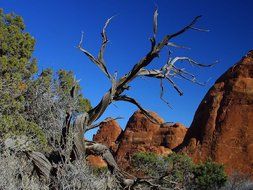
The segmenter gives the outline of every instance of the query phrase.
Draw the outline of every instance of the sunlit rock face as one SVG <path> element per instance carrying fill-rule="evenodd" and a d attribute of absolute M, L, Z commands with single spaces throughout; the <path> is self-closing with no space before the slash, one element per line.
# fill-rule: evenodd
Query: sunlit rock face
<path fill-rule="evenodd" d="M 101 143 L 105 145 L 109 148 L 112 150 L 110 151 L 116 152 L 118 148 L 118 142 L 117 140 L 122 131 L 122 130 L 118 123 L 114 120 L 112 120 L 102 123 L 97 133 L 93 137 L 93 141 L 95 141 Z"/>
<path fill-rule="evenodd" d="M 186 152 L 193 157 L 195 161 L 202 161 L 208 158 L 212 158 L 214 161 L 225 164 L 226 170 L 229 174 L 237 171 L 238 172 L 253 174 L 253 51 L 251 51 L 245 56 L 239 62 L 226 71 L 215 83 L 205 96 L 198 108 L 196 112 L 192 123 L 185 137 L 184 142 L 175 149 Z"/>
<path fill-rule="evenodd" d="M 178 123 L 174 124 L 165 124 L 163 119 L 153 112 L 149 112 L 159 123 L 154 123 L 148 118 L 140 111 L 136 111 L 130 118 L 128 122 L 125 130 L 121 136 L 119 140 L 120 144 L 116 153 L 116 158 L 118 163 L 121 168 L 127 171 L 131 171 L 132 167 L 131 166 L 131 158 L 135 153 L 140 152 L 151 152 L 162 155 L 168 155 L 172 153 L 171 149 L 177 146 L 182 142 L 184 137 L 187 130 L 184 126 Z"/>
<path fill-rule="evenodd" d="M 155 119 L 159 123 L 154 123 L 148 118 L 140 111 L 136 111 L 130 118 L 124 131 L 123 131 L 115 120 L 111 120 L 102 124 L 99 129 L 96 135 L 93 136 L 93 140 L 97 142 L 101 143 L 107 146 L 116 157 L 116 160 L 121 168 L 130 172 L 131 172 L 132 168 L 131 163 L 131 158 L 135 153 L 140 152 L 152 152 L 157 154 L 166 156 L 172 153 L 172 149 L 181 144 L 188 129 L 179 123 L 171 124 L 165 123 L 163 119 L 153 112 L 149 112 Z M 89 156 L 88 160 L 90 164 L 96 167 L 105 167 L 101 160 L 101 157 L 93 156 Z M 98 162 L 98 165 L 95 163 Z"/>
<path fill-rule="evenodd" d="M 86 159 L 88 163 L 91 167 L 96 169 L 97 168 L 105 168 L 107 167 L 107 163 L 101 158 L 103 157 L 92 155 L 90 155 L 86 157 Z"/>

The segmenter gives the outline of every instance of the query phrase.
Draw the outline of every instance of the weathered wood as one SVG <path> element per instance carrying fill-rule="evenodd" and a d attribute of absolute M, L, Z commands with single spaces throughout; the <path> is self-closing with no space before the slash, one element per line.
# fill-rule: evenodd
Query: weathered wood
<path fill-rule="evenodd" d="M 169 58 L 165 65 L 162 68 L 150 70 L 146 68 L 155 58 L 159 57 L 160 51 L 169 46 L 178 47 L 184 47 L 173 44 L 170 40 L 178 36 L 191 29 L 200 31 L 204 30 L 194 27 L 194 26 L 201 16 L 198 16 L 193 19 L 191 23 L 184 27 L 180 30 L 172 34 L 165 35 L 159 43 L 156 42 L 156 38 L 158 26 L 158 9 L 156 9 L 153 16 L 153 37 L 150 39 L 151 43 L 151 48 L 132 68 L 129 72 L 117 80 L 116 75 L 111 75 L 105 64 L 104 57 L 104 53 L 108 40 L 106 32 L 107 27 L 112 18 L 107 20 L 101 32 L 102 38 L 102 44 L 99 51 L 98 57 L 93 56 L 91 53 L 82 47 L 83 39 L 83 32 L 78 47 L 80 51 L 84 53 L 110 80 L 112 84 L 111 88 L 106 92 L 98 104 L 92 109 L 86 113 L 76 115 L 76 113 L 72 113 L 70 117 L 70 122 L 67 122 L 66 130 L 69 135 L 73 134 L 73 138 L 74 152 L 78 159 L 82 159 L 85 151 L 89 151 L 96 155 L 101 155 L 113 172 L 117 172 L 116 173 L 122 183 L 126 182 L 125 186 L 130 188 L 136 181 L 136 178 L 130 179 L 126 178 L 124 172 L 120 170 L 113 156 L 108 148 L 104 145 L 98 143 L 87 141 L 84 143 L 83 137 L 85 132 L 100 125 L 94 125 L 93 122 L 100 118 L 110 104 L 115 101 L 126 101 L 135 105 L 149 118 L 154 122 L 158 122 L 134 99 L 124 94 L 125 90 L 129 90 L 129 83 L 139 76 L 144 76 L 154 78 L 161 80 L 161 99 L 163 99 L 163 87 L 162 80 L 165 79 L 172 84 L 175 90 L 181 95 L 183 94 L 171 78 L 177 76 L 198 84 L 198 82 L 193 74 L 175 66 L 176 61 L 185 61 L 193 65 L 204 67 L 209 65 L 200 64 L 187 57 L 176 57 L 173 59 Z M 156 186 L 147 181 L 142 181 L 150 184 L 150 186 L 156 187 Z M 64 141 L 66 143 L 67 136 L 65 134 Z"/>
<path fill-rule="evenodd" d="M 34 165 L 37 172 L 39 176 L 44 178 L 45 180 L 49 180 L 50 178 L 50 174 L 52 167 L 51 163 L 49 161 L 45 156 L 45 155 L 40 152 L 36 152 L 32 151 L 33 152 L 26 152 L 28 159 L 32 160 L 32 162 Z"/>

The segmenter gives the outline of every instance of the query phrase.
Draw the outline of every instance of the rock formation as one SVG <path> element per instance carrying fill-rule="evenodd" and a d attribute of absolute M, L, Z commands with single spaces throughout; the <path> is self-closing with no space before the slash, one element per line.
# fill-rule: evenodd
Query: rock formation
<path fill-rule="evenodd" d="M 170 150 L 175 147 L 181 143 L 185 134 L 187 130 L 183 125 L 179 124 L 165 124 L 163 119 L 159 117 L 155 112 L 149 112 L 160 124 L 155 124 L 149 119 L 140 111 L 136 111 L 130 118 L 128 122 L 125 130 L 120 140 L 120 144 L 116 154 L 116 158 L 118 163 L 120 167 L 127 171 L 131 170 L 130 164 L 132 155 L 137 152 L 153 152 L 162 155 L 168 155 L 173 152 Z"/>
<path fill-rule="evenodd" d="M 115 153 L 118 147 L 118 143 L 116 142 L 118 138 L 122 131 L 122 130 L 118 123 L 114 120 L 112 120 L 102 123 L 96 135 L 93 136 L 93 141 L 95 141 L 101 143 L 105 145 L 109 148 Z"/>
<path fill-rule="evenodd" d="M 161 126 L 161 130 L 160 128 L 161 134 L 165 134 L 165 140 L 164 138 L 165 146 L 171 149 L 173 149 L 183 142 L 183 140 L 187 131 L 187 128 L 183 125 L 179 123 L 175 123 L 175 124 L 168 125 L 168 124 Z"/>
<path fill-rule="evenodd" d="M 95 141 L 107 146 L 110 150 L 113 153 L 117 152 L 118 144 L 117 140 L 122 131 L 122 130 L 118 123 L 114 120 L 110 120 L 102 123 L 101 124 L 97 133 L 98 134 L 93 135 L 93 141 Z M 107 167 L 107 163 L 105 162 L 101 156 L 93 155 L 92 153 L 88 153 L 91 154 L 87 156 L 86 159 L 90 166 L 94 167 L 95 168 L 102 168 Z"/>
<path fill-rule="evenodd" d="M 90 155 L 86 157 L 86 159 L 89 165 L 94 168 L 103 168 L 107 167 L 107 164 L 100 156 Z"/>
<path fill-rule="evenodd" d="M 239 62 L 226 71 L 215 83 L 205 96 L 198 108 L 195 114 L 194 119 L 185 137 L 184 141 L 176 150 L 184 151 L 193 157 L 196 162 L 210 158 L 217 162 L 224 164 L 227 172 L 230 174 L 237 171 L 238 172 L 253 174 L 253 51 L 251 51 L 245 56 Z"/>

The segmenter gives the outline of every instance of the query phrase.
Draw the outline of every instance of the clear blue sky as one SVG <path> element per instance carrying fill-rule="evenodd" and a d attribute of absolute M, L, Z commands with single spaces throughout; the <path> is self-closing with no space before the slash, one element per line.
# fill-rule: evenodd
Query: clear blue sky
<path fill-rule="evenodd" d="M 208 34 L 194 31 L 190 31 L 174 40 L 179 44 L 191 47 L 191 50 L 173 50 L 172 56 L 187 56 L 204 63 L 210 63 L 218 59 L 219 63 L 216 67 L 209 69 L 196 69 L 189 67 L 190 71 L 195 72 L 202 81 L 212 78 L 207 86 L 203 87 L 197 86 L 185 81 L 177 81 L 184 93 L 184 97 L 179 97 L 170 85 L 166 85 L 165 96 L 174 108 L 170 110 L 159 98 L 159 81 L 152 79 L 139 79 L 132 83 L 129 94 L 137 99 L 147 109 L 155 111 L 167 121 L 181 122 L 189 127 L 198 105 L 215 80 L 233 64 L 239 60 L 248 50 L 253 49 L 253 19 L 253 0 L 232 0 L 228 1 L 212 0 L 195 0 L 191 1 L 185 0 L 159 0 L 155 1 L 147 0 L 95 0 L 91 1 L 85 0 L 45 0 L 41 1 L 25 0 L 1 0 L 0 5 L 6 13 L 15 12 L 24 18 L 28 30 L 35 38 L 37 43 L 34 55 L 38 60 L 40 69 L 51 67 L 56 70 L 61 68 L 74 71 L 76 78 L 81 80 L 84 95 L 91 100 L 93 106 L 97 104 L 102 96 L 110 86 L 109 82 L 96 66 L 89 61 L 84 55 L 75 48 L 80 38 L 81 30 L 85 33 L 84 46 L 96 56 L 101 42 L 100 33 L 106 19 L 113 15 L 117 15 L 112 21 L 108 29 L 110 43 L 106 51 L 106 62 L 111 72 L 118 71 L 119 76 L 127 72 L 150 48 L 149 38 L 152 34 L 152 16 L 156 3 L 159 8 L 158 40 L 165 35 L 176 31 L 185 25 L 196 15 L 204 15 L 197 26 L 211 30 Z M 123 128 L 131 115 L 137 108 L 126 103 L 117 103 L 111 106 L 102 117 L 113 116 L 122 116 L 126 119 L 119 121 Z M 149 68 L 158 68 L 165 63 L 166 52 L 162 52 L 161 58 L 155 61 Z"/>

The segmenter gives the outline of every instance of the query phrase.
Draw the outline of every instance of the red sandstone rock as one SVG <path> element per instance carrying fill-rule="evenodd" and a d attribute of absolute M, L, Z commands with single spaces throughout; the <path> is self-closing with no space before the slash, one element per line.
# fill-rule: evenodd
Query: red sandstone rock
<path fill-rule="evenodd" d="M 130 167 L 131 158 L 134 153 L 141 152 L 153 152 L 162 155 L 168 155 L 172 153 L 171 149 L 182 143 L 185 134 L 187 129 L 180 124 L 168 125 L 170 124 L 164 124 L 164 120 L 157 115 L 157 114 L 153 112 L 149 112 L 160 124 L 156 124 L 151 121 L 140 111 L 136 111 L 129 120 L 125 130 L 120 141 L 120 144 L 116 156 L 117 161 L 120 167 L 127 171 L 131 171 L 131 165 Z M 174 136 L 178 134 L 178 137 Z"/>
<path fill-rule="evenodd" d="M 223 74 L 215 83 L 205 96 L 198 108 L 195 114 L 194 119 L 187 133 L 182 145 L 178 147 L 181 151 L 185 151 L 194 158 L 195 161 L 201 161 L 206 159 L 209 157 L 215 161 L 224 164 L 227 172 L 230 174 L 237 171 L 244 173 L 253 174 L 253 51 L 251 51 L 236 64 Z"/>
<path fill-rule="evenodd" d="M 88 155 L 86 159 L 89 165 L 95 168 L 103 168 L 107 167 L 107 163 L 99 156 L 92 155 Z"/>
<path fill-rule="evenodd" d="M 117 148 L 118 145 L 116 141 L 120 134 L 121 134 L 122 130 L 118 123 L 114 120 L 110 120 L 110 121 L 105 122 L 100 126 L 99 130 L 96 135 L 93 136 L 93 140 L 97 142 L 101 143 L 105 145 L 109 148 L 114 152 L 118 149 Z"/>
<path fill-rule="evenodd" d="M 183 142 L 183 140 L 187 131 L 187 128 L 181 124 L 180 123 L 176 123 L 172 125 L 166 125 L 163 127 L 167 130 L 163 132 L 166 134 L 165 139 L 166 147 L 173 149 Z M 161 130 L 162 132 L 162 129 Z"/>

